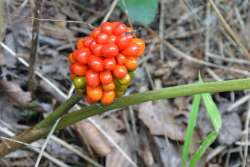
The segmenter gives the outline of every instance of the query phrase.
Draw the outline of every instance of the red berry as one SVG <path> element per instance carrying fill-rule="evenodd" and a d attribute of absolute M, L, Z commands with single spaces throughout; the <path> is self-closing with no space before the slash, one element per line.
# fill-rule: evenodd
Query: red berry
<path fill-rule="evenodd" d="M 112 83 L 113 79 L 112 75 L 110 71 L 104 71 L 100 73 L 100 79 L 101 83 L 105 85 L 106 84 Z"/>
<path fill-rule="evenodd" d="M 80 76 L 85 76 L 87 70 L 87 66 L 79 64 L 80 63 L 74 63 L 70 65 L 70 70 L 71 74 L 74 74 Z"/>
<path fill-rule="evenodd" d="M 114 58 L 108 58 L 104 59 L 104 69 L 109 70 L 113 70 L 115 68 L 116 62 Z"/>
<path fill-rule="evenodd" d="M 94 40 L 90 43 L 89 48 L 93 51 L 95 46 L 97 45 L 96 40 L 95 42 Z"/>
<path fill-rule="evenodd" d="M 137 61 L 135 57 L 127 57 L 125 64 L 126 68 L 131 71 L 135 70 L 137 67 Z"/>
<path fill-rule="evenodd" d="M 108 35 L 104 33 L 99 33 L 101 34 L 98 34 L 96 38 L 96 42 L 100 44 L 104 44 L 108 42 L 107 41 L 109 37 Z"/>
<path fill-rule="evenodd" d="M 125 24 L 121 23 L 117 23 L 116 27 L 114 28 L 113 33 L 114 35 L 118 36 L 126 32 L 127 30 L 127 26 Z"/>
<path fill-rule="evenodd" d="M 115 97 L 115 93 L 112 89 L 112 91 L 105 91 L 104 90 L 103 95 L 101 99 L 101 103 L 104 105 L 107 105 L 112 104 L 113 100 L 114 102 Z"/>
<path fill-rule="evenodd" d="M 109 22 L 105 22 L 104 23 L 103 22 L 101 26 L 101 30 L 104 34 L 105 33 L 109 35 L 111 35 L 113 31 L 113 24 Z"/>
<path fill-rule="evenodd" d="M 115 43 L 117 38 L 115 37 L 117 36 L 111 35 L 110 35 L 107 41 L 107 43 Z"/>
<path fill-rule="evenodd" d="M 73 58 L 78 62 L 82 64 L 87 64 L 87 60 L 89 55 L 90 55 L 90 53 L 89 49 L 85 48 L 81 48 L 76 50 L 73 52 Z"/>
<path fill-rule="evenodd" d="M 113 71 L 114 76 L 119 79 L 120 79 L 126 76 L 128 72 L 125 66 L 121 65 L 116 65 Z"/>
<path fill-rule="evenodd" d="M 83 37 L 85 38 L 80 38 L 77 42 L 77 49 L 79 49 L 85 47 L 89 47 L 90 44 L 93 40 L 93 38 L 89 37 Z"/>
<path fill-rule="evenodd" d="M 102 58 L 92 55 L 88 57 L 88 64 L 91 69 L 96 72 L 98 72 L 103 71 L 104 67 L 103 66 L 103 62 Z"/>
<path fill-rule="evenodd" d="M 128 34 L 124 34 L 120 35 L 118 38 L 117 36 L 116 43 L 120 50 L 124 50 L 129 44 L 131 41 L 133 37 L 132 35 Z"/>
<path fill-rule="evenodd" d="M 121 65 L 125 64 L 126 61 L 126 57 L 122 54 L 118 54 L 116 57 L 117 63 Z"/>
<path fill-rule="evenodd" d="M 87 85 L 91 87 L 95 87 L 99 86 L 100 82 L 99 75 L 98 73 L 92 70 L 88 70 L 86 73 L 86 77 Z"/>
<path fill-rule="evenodd" d="M 107 57 L 113 57 L 117 55 L 118 55 L 119 51 L 118 47 L 114 44 L 112 43 L 108 43 L 110 44 L 105 44 L 102 49 L 101 51 L 102 55 L 102 56 Z"/>
<path fill-rule="evenodd" d="M 95 45 L 91 48 L 93 48 L 92 51 L 95 56 L 101 56 L 101 50 L 103 46 L 104 45 L 98 44 Z"/>
<path fill-rule="evenodd" d="M 101 99 L 103 95 L 103 91 L 101 87 L 100 86 L 96 87 L 92 88 L 94 87 L 91 87 L 87 86 L 87 98 L 88 96 L 90 100 L 91 98 L 91 100 L 96 102 L 97 101 Z"/>
<path fill-rule="evenodd" d="M 91 37 L 95 39 L 101 32 L 101 29 L 99 28 L 97 28 L 93 30 L 91 34 Z"/>

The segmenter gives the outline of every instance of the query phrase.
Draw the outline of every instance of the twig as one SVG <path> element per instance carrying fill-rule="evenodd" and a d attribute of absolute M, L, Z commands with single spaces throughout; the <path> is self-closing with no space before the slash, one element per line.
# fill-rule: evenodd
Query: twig
<path fill-rule="evenodd" d="M 32 37 L 32 41 L 31 52 L 29 61 L 30 67 L 29 66 L 28 84 L 28 88 L 29 90 L 32 94 L 33 96 L 33 92 L 35 89 L 35 82 L 34 73 L 36 60 L 37 54 L 37 50 L 39 42 L 39 38 L 40 24 L 39 20 L 34 20 L 33 23 Z M 34 3 L 35 6 L 33 8 L 34 17 L 39 18 L 40 18 L 40 16 L 43 0 L 36 0 Z"/>
<path fill-rule="evenodd" d="M 103 166 L 96 162 L 92 159 L 86 155 L 85 155 L 80 151 L 69 144 L 63 140 L 53 135 L 51 136 L 51 140 L 52 140 L 60 144 L 69 150 L 76 154 L 80 157 L 82 158 L 93 165 L 97 167 L 103 167 Z"/>
<path fill-rule="evenodd" d="M 250 102 L 249 100 L 248 106 L 247 115 L 245 123 L 245 131 L 247 132 L 245 136 L 245 143 L 249 143 L 248 136 L 249 138 L 249 134 L 248 132 L 249 128 L 250 116 Z M 246 167 L 247 163 L 248 151 L 248 145 L 245 145 L 244 148 L 244 153 L 243 158 L 242 167 Z"/>
<path fill-rule="evenodd" d="M 41 159 L 44 153 L 45 149 L 46 148 L 49 141 L 52 135 L 56 129 L 57 126 L 60 120 L 60 119 L 59 117 L 53 126 L 46 139 L 41 149 L 35 165 L 35 167 L 38 167 Z"/>
<path fill-rule="evenodd" d="M 110 8 L 108 12 L 104 18 L 102 22 L 106 22 L 109 18 L 117 4 L 119 0 L 113 0 L 113 1 Z"/>
<path fill-rule="evenodd" d="M 242 97 L 232 104 L 225 110 L 229 112 L 230 112 L 239 106 L 247 102 L 247 100 L 248 102 L 250 98 L 250 94 L 248 94 Z"/>

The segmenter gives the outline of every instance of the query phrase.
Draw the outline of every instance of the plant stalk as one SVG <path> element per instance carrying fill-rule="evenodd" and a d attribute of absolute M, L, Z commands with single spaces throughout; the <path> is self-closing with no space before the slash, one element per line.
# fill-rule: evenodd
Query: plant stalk
<path fill-rule="evenodd" d="M 132 105 L 142 103 L 148 101 L 173 98 L 183 96 L 189 96 L 197 94 L 206 93 L 211 93 L 231 91 L 237 91 L 241 90 L 250 89 L 250 78 L 245 79 L 232 80 L 215 82 L 202 83 L 198 83 L 172 87 L 164 88 L 157 90 L 149 91 L 128 96 L 122 97 L 114 101 L 114 103 L 110 105 L 106 106 L 95 104 L 76 111 L 74 112 L 63 115 L 66 112 L 54 112 L 58 114 L 52 114 L 45 119 L 32 129 L 25 131 L 13 138 L 15 140 L 21 141 L 26 143 L 30 143 L 41 138 L 49 133 L 50 128 L 58 117 L 62 116 L 60 121 L 57 127 L 57 130 L 62 129 L 81 120 L 97 114 L 100 114 L 106 111 L 118 108 L 126 107 Z M 23 147 L 23 145 L 17 143 L 9 142 L 10 141 L 0 143 L 0 157 L 1 157 L 19 148 Z M 73 107 L 73 103 L 70 103 L 71 105 L 62 104 L 66 106 L 67 110 L 71 107 Z M 72 97 L 67 101 L 72 100 L 74 98 Z M 75 99 L 75 103 L 79 102 Z"/>

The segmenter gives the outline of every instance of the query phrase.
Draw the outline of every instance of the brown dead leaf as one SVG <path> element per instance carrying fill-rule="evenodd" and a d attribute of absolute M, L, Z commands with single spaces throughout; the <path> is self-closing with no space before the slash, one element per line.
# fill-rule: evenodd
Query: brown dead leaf
<path fill-rule="evenodd" d="M 173 140 L 183 141 L 184 140 L 184 136 L 185 130 L 182 125 L 177 125 L 171 117 L 171 109 L 170 105 L 165 106 L 162 102 L 158 102 L 154 104 L 150 101 L 142 104 L 139 107 L 139 117 L 149 129 L 152 135 L 166 135 Z"/>
<path fill-rule="evenodd" d="M 97 128 L 90 123 L 86 121 L 81 121 L 75 125 L 75 127 L 80 137 L 83 141 L 83 142 L 87 142 L 99 156 L 104 156 L 108 155 L 111 151 L 111 147 L 110 146 L 103 137 L 100 133 Z"/>
<path fill-rule="evenodd" d="M 117 149 L 114 149 L 111 153 L 107 155 L 106 159 L 106 163 L 105 166 L 108 167 L 131 167 L 131 165 L 128 161 L 128 160 L 125 159 Z M 128 156 L 131 157 L 131 152 L 129 146 L 128 148 L 129 144 L 128 144 L 126 139 L 124 136 L 123 139 L 119 142 L 119 146 L 121 147 L 123 151 L 125 151 Z"/>
<path fill-rule="evenodd" d="M 12 102 L 17 104 L 23 106 L 23 107 L 28 105 L 31 100 L 31 96 L 30 92 L 24 92 L 19 85 L 15 84 L 15 83 L 4 80 L 0 80 L 0 91 L 1 91 L 5 92 L 11 101 Z"/>

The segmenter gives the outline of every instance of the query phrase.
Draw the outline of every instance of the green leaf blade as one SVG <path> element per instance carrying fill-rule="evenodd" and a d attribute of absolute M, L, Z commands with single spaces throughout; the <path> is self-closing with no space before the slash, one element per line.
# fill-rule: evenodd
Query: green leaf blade
<path fill-rule="evenodd" d="M 201 95 L 203 96 L 202 97 L 208 114 L 210 118 L 214 128 L 217 133 L 219 133 L 219 131 L 222 125 L 222 121 L 221 116 L 219 111 L 210 94 L 206 93 Z"/>
<path fill-rule="evenodd" d="M 134 22 L 138 22 L 146 25 L 150 24 L 154 19 L 156 15 L 158 8 L 158 0 L 120 0 L 118 5 L 120 6 L 122 10 L 127 11 L 130 19 Z"/>
<path fill-rule="evenodd" d="M 197 120 L 197 117 L 199 110 L 201 98 L 201 95 L 199 94 L 197 95 L 195 95 L 194 98 L 192 105 L 192 109 L 189 117 L 187 130 L 185 136 L 184 145 L 182 151 L 182 158 L 181 165 L 182 167 L 186 167 L 186 163 L 188 160 L 189 151 L 190 145 L 192 141 L 193 134 Z"/>
<path fill-rule="evenodd" d="M 198 162 L 201 158 L 202 156 L 210 145 L 214 142 L 217 137 L 218 134 L 214 131 L 212 131 L 203 141 L 201 145 L 200 145 L 198 149 L 193 156 L 190 162 L 190 167 L 196 167 Z"/>

